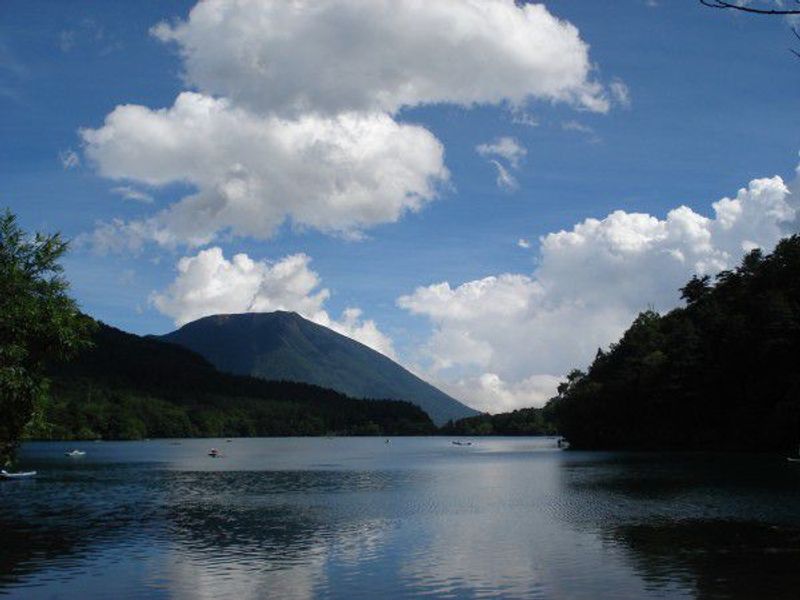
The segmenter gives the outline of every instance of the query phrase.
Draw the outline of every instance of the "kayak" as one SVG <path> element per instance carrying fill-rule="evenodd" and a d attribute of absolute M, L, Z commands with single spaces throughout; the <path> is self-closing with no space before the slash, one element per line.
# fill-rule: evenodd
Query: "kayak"
<path fill-rule="evenodd" d="M 11 473 L 4 470 L 0 471 L 0 478 L 7 479 L 20 479 L 32 477 L 38 473 L 36 471 Z"/>

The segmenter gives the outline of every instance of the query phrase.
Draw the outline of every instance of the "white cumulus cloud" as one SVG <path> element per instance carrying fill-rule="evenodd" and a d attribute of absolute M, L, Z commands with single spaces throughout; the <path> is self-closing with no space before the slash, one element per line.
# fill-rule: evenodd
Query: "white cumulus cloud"
<path fill-rule="evenodd" d="M 649 307 L 664 311 L 679 304 L 678 290 L 694 273 L 711 274 L 737 265 L 743 253 L 757 246 L 770 251 L 798 216 L 788 189 L 780 177 L 754 180 L 732 198 L 724 198 L 712 205 L 713 217 L 706 217 L 685 206 L 673 209 L 662 219 L 646 214 L 617 211 L 602 219 L 587 219 L 570 229 L 541 237 L 538 266 L 532 274 L 503 274 L 452 286 L 446 282 L 423 287 L 398 299 L 398 306 L 429 319 L 434 328 L 424 352 L 425 368 L 433 380 L 481 410 L 494 411 L 541 404 L 554 394 L 557 380 L 573 367 L 586 367 L 597 349 L 617 340 L 636 314 Z"/>
<path fill-rule="evenodd" d="M 566 103 L 582 110 L 607 112 L 613 92 L 594 80 L 588 46 L 573 25 L 554 16 L 541 4 L 518 4 L 511 0 L 291 0 L 211 0 L 198 2 L 185 20 L 157 24 L 151 31 L 160 40 L 176 46 L 182 58 L 187 91 L 180 94 L 171 108 L 118 105 L 99 127 L 81 131 L 87 155 L 100 175 L 128 184 L 162 186 L 173 183 L 187 184 L 195 191 L 158 213 L 139 221 L 100 223 L 89 238 L 99 250 L 140 248 L 143 244 L 201 246 L 213 242 L 221 233 L 267 239 L 285 222 L 338 235 L 357 236 L 375 225 L 394 222 L 436 198 L 438 186 L 449 179 L 442 144 L 425 127 L 399 122 L 398 111 L 405 107 L 444 103 L 460 105 L 497 104 L 523 115 L 530 100 Z M 497 162 L 498 185 L 512 190 L 517 184 L 507 167 Z M 513 169 L 524 153 L 505 156 Z"/>
<path fill-rule="evenodd" d="M 376 224 L 395 221 L 408 211 L 415 211 L 437 196 L 437 185 L 448 179 L 441 143 L 423 127 L 397 123 L 389 115 L 348 113 L 329 118 L 310 115 L 294 120 L 256 115 L 231 105 L 229 101 L 184 91 L 170 109 L 153 110 L 137 105 L 118 106 L 100 128 L 82 130 L 87 153 L 102 176 L 160 186 L 175 182 L 191 183 L 198 190 L 145 222 L 114 226 L 123 235 L 134 235 L 166 245 L 210 243 L 221 231 L 257 238 L 267 238 L 287 219 L 298 226 L 351 235 Z"/>
<path fill-rule="evenodd" d="M 519 4 L 509 0 L 308 0 L 210 0 L 197 3 L 186 20 L 173 24 L 161 23 L 152 30 L 159 39 L 177 44 L 184 61 L 186 82 L 209 93 L 229 97 L 253 110 L 295 114 L 318 112 L 333 114 L 351 110 L 396 112 L 400 107 L 439 103 L 466 105 L 508 102 L 519 106 L 531 98 L 568 102 L 593 111 L 607 112 L 609 103 L 602 86 L 593 81 L 588 48 L 575 26 L 552 15 L 543 4 Z"/>
<path fill-rule="evenodd" d="M 213 247 L 193 255 L 181 258 L 177 265 L 177 276 L 167 289 L 152 294 L 150 300 L 159 311 L 173 319 L 178 326 L 208 315 L 250 312 L 293 311 L 313 321 L 358 341 L 390 357 L 395 355 L 391 340 L 379 330 L 374 321 L 363 319 L 361 309 L 347 308 L 339 319 L 333 319 L 323 307 L 331 292 L 321 287 L 321 281 L 317 273 L 310 268 L 310 257 L 304 254 L 289 255 L 277 261 L 253 260 L 246 254 L 237 254 L 228 261 L 219 247 Z"/>

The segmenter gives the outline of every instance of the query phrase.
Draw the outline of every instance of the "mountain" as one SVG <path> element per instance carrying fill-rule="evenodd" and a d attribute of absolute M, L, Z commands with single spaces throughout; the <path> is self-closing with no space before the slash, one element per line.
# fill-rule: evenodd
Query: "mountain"
<path fill-rule="evenodd" d="M 266 379 L 305 382 L 336 390 L 349 396 L 360 398 L 389 398 L 409 401 L 421 407 L 437 425 L 479 414 L 414 375 L 387 357 L 354 340 L 307 320 L 293 312 L 276 311 L 271 313 L 252 313 L 209 316 L 190 323 L 160 338 L 196 351 L 222 371 Z"/>
<path fill-rule="evenodd" d="M 347 434 L 401 435 L 434 433 L 435 429 L 430 419 L 419 407 L 407 402 L 388 400 L 369 401 L 351 398 L 332 390 L 302 383 L 264 380 L 220 372 L 201 356 L 185 348 L 153 338 L 129 334 L 96 322 L 91 347 L 69 362 L 52 365 L 48 370 L 51 391 L 43 408 L 43 417 L 29 437 L 56 439 L 137 439 L 149 437 L 210 437 Z"/>

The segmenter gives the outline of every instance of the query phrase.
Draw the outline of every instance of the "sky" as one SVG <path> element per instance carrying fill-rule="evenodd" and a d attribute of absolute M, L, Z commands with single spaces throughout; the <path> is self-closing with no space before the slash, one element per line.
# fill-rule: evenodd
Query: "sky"
<path fill-rule="evenodd" d="M 733 266 L 754 246 L 770 250 L 779 239 L 798 230 L 800 203 L 792 194 L 798 160 L 800 60 L 788 50 L 797 43 L 786 20 L 704 8 L 693 0 L 557 0 L 538 5 L 499 0 L 237 0 L 155 2 L 3 0 L 0 4 L 0 205 L 9 207 L 28 231 L 61 232 L 73 242 L 64 266 L 74 295 L 86 313 L 134 334 L 160 334 L 207 314 L 290 309 L 383 352 L 460 400 L 482 411 L 498 412 L 545 403 L 567 371 L 588 365 L 598 348 L 614 342 L 640 310 L 665 311 L 680 305 L 679 289 L 694 273 L 711 274 Z"/>

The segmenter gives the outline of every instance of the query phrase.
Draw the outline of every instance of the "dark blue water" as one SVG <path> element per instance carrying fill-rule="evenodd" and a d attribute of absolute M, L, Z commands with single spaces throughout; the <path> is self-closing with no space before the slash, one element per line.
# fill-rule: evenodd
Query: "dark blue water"
<path fill-rule="evenodd" d="M 696 454 L 674 455 L 561 452 L 552 439 L 480 439 L 472 446 L 454 446 L 445 438 L 394 438 L 389 445 L 376 438 L 308 438 L 79 443 L 37 443 L 24 446 L 20 467 L 40 470 L 34 481 L 0 481 L 0 594 L 23 598 L 451 598 L 800 598 L 800 467 L 779 457 Z M 65 449 L 84 448 L 85 458 L 66 458 Z M 224 458 L 208 458 L 212 445 L 222 449 Z"/>

